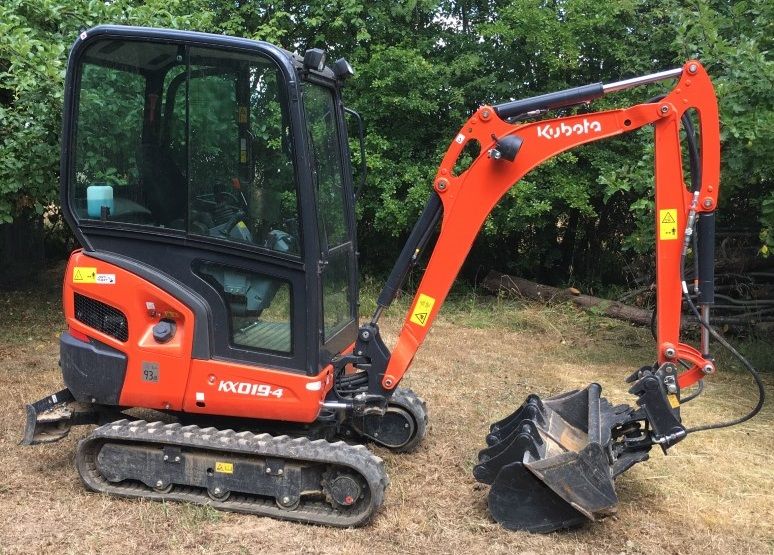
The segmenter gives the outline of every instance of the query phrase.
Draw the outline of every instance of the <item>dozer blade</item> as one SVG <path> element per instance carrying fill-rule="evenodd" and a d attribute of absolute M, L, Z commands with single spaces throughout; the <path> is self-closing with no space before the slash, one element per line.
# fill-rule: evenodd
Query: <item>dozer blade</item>
<path fill-rule="evenodd" d="M 96 423 L 99 417 L 92 406 L 76 402 L 72 393 L 67 389 L 63 389 L 32 404 L 26 404 L 26 419 L 24 435 L 19 444 L 28 446 L 59 441 L 68 435 L 72 426 L 76 425 Z"/>
<path fill-rule="evenodd" d="M 621 431 L 638 419 L 632 408 L 626 405 L 613 406 L 601 396 L 601 385 L 592 383 L 586 388 L 543 400 L 531 394 L 525 403 L 510 416 L 492 425 L 486 440 L 489 447 L 479 452 L 479 462 L 474 469 L 474 475 L 478 481 L 491 484 L 488 501 L 491 514 L 495 520 L 510 529 L 544 533 L 581 524 L 589 519 L 596 520 L 614 513 L 618 502 L 613 481 L 621 465 L 615 465 L 619 449 L 613 445 L 612 430 Z M 626 452 L 626 468 L 648 457 L 649 443 Z"/>
<path fill-rule="evenodd" d="M 72 425 L 72 410 L 69 404 L 75 400 L 72 394 L 68 389 L 64 389 L 34 403 L 25 405 L 26 415 L 26 421 L 24 435 L 19 445 L 32 445 L 44 443 L 50 443 L 60 440 L 68 435 Z"/>

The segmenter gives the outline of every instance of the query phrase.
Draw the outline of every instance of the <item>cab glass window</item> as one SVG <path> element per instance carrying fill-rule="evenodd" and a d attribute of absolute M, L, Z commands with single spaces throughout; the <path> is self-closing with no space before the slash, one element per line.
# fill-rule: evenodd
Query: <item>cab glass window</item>
<path fill-rule="evenodd" d="M 231 345 L 251 349 L 292 354 L 292 332 L 291 319 L 292 301 L 290 284 L 285 280 L 261 274 L 210 262 L 200 262 L 194 265 L 194 272 L 211 285 L 223 299 L 229 313 L 230 337 Z"/>
<path fill-rule="evenodd" d="M 321 278 L 323 305 L 323 323 L 324 339 L 327 341 L 353 320 L 353 300 L 350 285 L 350 256 L 346 250 L 340 250 L 330 256 L 327 266 L 323 272 Z"/>
<path fill-rule="evenodd" d="M 154 225 L 154 219 L 142 180 L 140 159 L 143 142 L 144 110 L 146 99 L 146 78 L 140 71 L 141 59 L 147 58 L 152 49 L 147 45 L 136 44 L 124 49 L 116 49 L 114 42 L 100 42 L 89 49 L 81 72 L 79 101 L 76 118 L 77 127 L 75 168 L 70 183 L 71 205 L 77 217 L 96 219 L 103 217 L 116 221 Z M 159 48 L 158 53 L 174 58 L 177 49 L 169 47 Z"/>
<path fill-rule="evenodd" d="M 343 174 L 336 112 L 332 93 L 329 89 L 310 83 L 305 83 L 303 96 L 307 122 L 307 128 L 312 157 L 311 162 L 318 208 L 319 230 L 322 245 L 332 248 L 348 241 L 348 237 L 344 197 Z"/>
<path fill-rule="evenodd" d="M 342 144 L 339 132 L 339 118 L 331 89 L 307 81 L 303 90 L 303 102 L 307 125 L 307 136 L 311 151 L 311 167 L 317 207 L 319 236 L 321 249 L 320 256 L 324 262 L 321 276 L 322 318 L 323 341 L 328 341 L 355 319 L 356 305 L 354 290 L 354 249 L 348 226 L 347 202 L 345 197 L 344 168 L 342 157 Z"/>
<path fill-rule="evenodd" d="M 103 40 L 91 45 L 82 59 L 77 118 L 75 166 L 69 190 L 73 210 L 78 218 L 114 223 L 134 223 L 187 233 L 191 235 L 270 249 L 292 255 L 300 254 L 297 196 L 283 78 L 275 63 L 256 54 L 146 42 Z"/>

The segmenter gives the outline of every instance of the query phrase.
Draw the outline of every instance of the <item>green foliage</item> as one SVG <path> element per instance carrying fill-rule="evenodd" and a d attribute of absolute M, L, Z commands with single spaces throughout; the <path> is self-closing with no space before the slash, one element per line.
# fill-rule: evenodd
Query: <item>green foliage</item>
<path fill-rule="evenodd" d="M 97 23 L 124 23 L 203 30 L 271 41 L 291 50 L 325 47 L 330 60 L 345 55 L 358 72 L 345 89 L 345 102 L 362 113 L 366 122 L 369 182 L 358 201 L 361 248 L 366 269 L 386 270 L 424 203 L 440 158 L 460 125 L 477 106 L 598 81 L 609 81 L 680 65 L 685 59 L 697 56 L 706 64 L 718 90 L 723 126 L 722 225 L 760 232 L 763 254 L 774 247 L 774 195 L 770 178 L 774 171 L 774 127 L 771 56 L 773 3 L 765 0 L 697 0 L 693 2 L 630 0 L 609 3 L 590 0 L 414 0 L 368 3 L 358 0 L 309 1 L 303 4 L 277 0 L 220 2 L 215 0 L 5 0 L 0 12 L 0 222 L 34 206 L 39 211 L 56 199 L 58 140 L 66 48 L 81 29 Z M 547 281 L 622 282 L 621 267 L 633 275 L 650 271 L 653 246 L 652 132 L 643 130 L 628 136 L 577 149 L 557 157 L 534 171 L 505 197 L 486 223 L 469 264 L 471 269 L 494 266 Z M 593 105 L 594 110 L 642 102 L 665 87 L 655 86 L 602 99 Z"/>
<path fill-rule="evenodd" d="M 77 185 L 84 189 L 77 195 L 85 199 L 85 188 L 88 184 L 103 183 L 119 186 L 125 186 L 138 179 L 135 152 L 126 147 L 138 144 L 142 128 L 142 107 L 144 103 L 145 79 L 136 73 L 120 72 L 100 66 L 88 65 L 83 72 L 80 105 L 79 123 L 80 131 L 77 136 L 77 148 L 76 175 Z"/>
<path fill-rule="evenodd" d="M 58 198 L 59 137 L 67 50 L 81 30 L 102 23 L 112 23 L 206 29 L 213 23 L 210 11 L 193 9 L 200 3 L 180 0 L 151 0 L 143 2 L 120 0 L 105 2 L 94 0 L 5 0 L 0 6 L 0 161 L 0 223 L 11 221 L 13 217 L 33 208 L 40 214 Z"/>
<path fill-rule="evenodd" d="M 760 223 L 763 254 L 767 254 L 774 245 L 774 98 L 771 91 L 774 84 L 774 61 L 771 56 L 774 45 L 774 4 L 764 0 L 753 0 L 732 2 L 701 0 L 691 10 L 684 8 L 675 11 L 674 24 L 678 32 L 674 43 L 681 55 L 696 55 L 703 60 L 714 80 L 719 99 L 721 118 L 723 207 L 733 203 L 734 210 L 723 212 L 724 221 L 738 228 L 756 229 Z"/>

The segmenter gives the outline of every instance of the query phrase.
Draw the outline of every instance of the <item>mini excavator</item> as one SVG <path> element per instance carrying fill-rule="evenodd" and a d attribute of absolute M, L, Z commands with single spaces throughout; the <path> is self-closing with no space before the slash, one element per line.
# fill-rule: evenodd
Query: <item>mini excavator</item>
<path fill-rule="evenodd" d="M 634 405 L 612 405 L 597 385 L 545 399 L 532 394 L 517 411 L 492 426 L 474 469 L 475 479 L 489 485 L 489 509 L 495 519 L 509 529 L 547 532 L 606 517 L 617 508 L 613 479 L 648 456 L 653 445 L 667 450 L 695 431 L 737 423 L 753 416 L 763 402 L 762 386 L 757 409 L 733 422 L 687 429 L 679 414 L 688 390 L 715 372 L 709 336 L 726 343 L 708 324 L 713 297 L 713 248 L 720 165 L 718 108 L 712 84 L 700 63 L 692 59 L 680 68 L 608 84 L 598 83 L 476 109 L 453 139 L 441 163 L 426 204 L 388 278 L 371 319 L 359 325 L 353 167 L 347 132 L 348 121 L 359 132 L 361 177 L 365 171 L 362 119 L 342 103 L 342 85 L 355 72 L 343 57 L 328 66 L 322 49 L 309 49 L 301 56 L 263 42 L 194 32 L 103 25 L 80 33 L 70 52 L 64 102 L 61 162 L 61 207 L 81 247 L 70 256 L 62 289 L 67 329 L 60 338 L 60 363 L 65 389 L 27 406 L 24 445 L 55 442 L 77 425 L 99 425 L 77 444 L 76 467 L 88 490 L 126 497 L 210 504 L 213 508 L 338 527 L 365 525 L 382 505 L 388 481 L 383 462 L 362 444 L 373 443 L 397 452 L 412 452 L 428 429 L 425 403 L 414 392 L 399 385 L 440 310 L 482 224 L 503 195 L 541 162 L 574 147 L 651 126 L 655 134 L 655 232 L 657 267 L 656 360 L 628 376 Z M 394 348 L 387 348 L 377 324 L 440 224 L 440 231 Z M 676 81 L 669 93 L 627 108 L 548 118 L 549 112 L 585 105 L 607 94 L 668 80 Z M 699 349 L 680 341 L 680 324 L 683 299 L 703 325 Z M 698 279 L 688 287 L 683 270 L 689 249 L 698 260 Z M 455 164 L 472 142 L 481 150 L 464 171 L 455 172 Z M 684 180 L 682 144 L 687 143 L 690 184 Z"/>

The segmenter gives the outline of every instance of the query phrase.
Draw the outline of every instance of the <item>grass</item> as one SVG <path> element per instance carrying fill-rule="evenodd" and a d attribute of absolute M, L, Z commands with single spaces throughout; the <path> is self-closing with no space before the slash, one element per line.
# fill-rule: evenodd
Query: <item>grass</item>
<path fill-rule="evenodd" d="M 568 303 L 555 304 L 550 307 L 505 296 L 495 297 L 485 291 L 461 284 L 454 287 L 442 309 L 443 317 L 460 326 L 478 329 L 493 329 L 536 334 L 560 340 L 556 348 L 569 356 L 572 352 L 587 364 L 625 362 L 634 353 L 645 361 L 653 357 L 654 343 L 650 330 L 592 312 L 580 310 Z M 752 331 L 741 337 L 730 337 L 729 342 L 763 373 L 774 373 L 774 336 L 769 333 Z M 361 291 L 361 312 L 368 315 L 373 311 L 380 284 L 366 280 Z M 744 368 L 734 356 L 717 344 L 714 355 L 723 371 L 744 372 Z M 404 295 L 397 298 L 389 312 L 399 318 L 408 311 L 412 298 Z M 686 340 L 690 343 L 698 344 L 698 334 L 690 331 Z"/>
<path fill-rule="evenodd" d="M 61 387 L 56 336 L 63 327 L 58 296 L 61 277 L 54 271 L 23 293 L 0 293 L 0 469 L 0 553 L 257 553 L 471 553 L 774 553 L 774 463 L 774 413 L 768 404 L 761 415 L 738 428 L 691 436 L 671 450 L 669 458 L 654 450 L 651 460 L 632 469 L 618 479 L 619 511 L 615 517 L 570 531 L 544 535 L 507 532 L 490 520 L 486 510 L 486 490 L 473 480 L 471 471 L 489 423 L 513 411 L 529 393 L 552 394 L 598 381 L 612 402 L 631 402 L 623 377 L 652 359 L 652 339 L 648 331 L 562 305 L 547 307 L 481 295 L 473 291 L 457 292 L 443 310 L 404 382 L 428 400 L 431 426 L 426 440 L 415 455 L 394 455 L 382 449 L 373 449 L 386 461 L 391 480 L 384 507 L 368 527 L 350 530 L 329 529 L 216 511 L 208 507 L 120 499 L 85 492 L 72 462 L 76 444 L 88 430 L 77 429 L 66 439 L 50 446 L 17 447 L 23 424 L 23 404 L 40 398 Z M 754 394 L 745 375 L 721 366 L 702 397 L 684 407 L 684 418 L 689 424 L 724 419 L 740 414 L 754 403 Z M 388 344 L 393 343 L 410 300 L 403 297 L 381 322 Z M 374 286 L 366 286 L 362 311 L 367 315 L 373 307 Z M 767 342 L 762 343 L 760 356 L 771 356 Z"/>
<path fill-rule="evenodd" d="M 63 267 L 57 267 L 44 273 L 34 284 L 25 286 L 13 291 L 0 291 L 0 343 L 15 344 L 45 340 L 58 336 L 65 327 L 61 309 L 61 288 Z"/>

